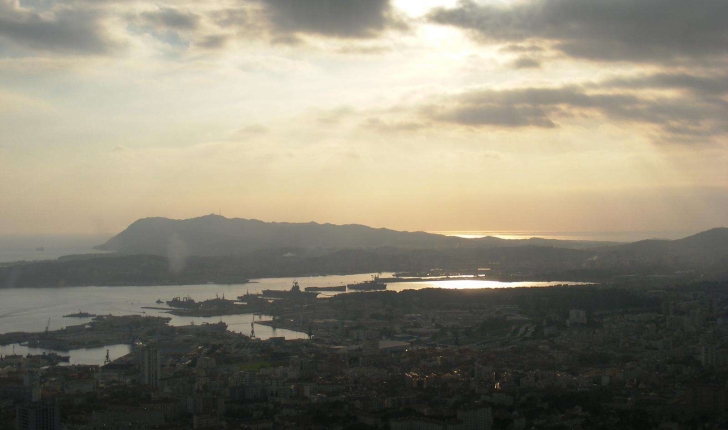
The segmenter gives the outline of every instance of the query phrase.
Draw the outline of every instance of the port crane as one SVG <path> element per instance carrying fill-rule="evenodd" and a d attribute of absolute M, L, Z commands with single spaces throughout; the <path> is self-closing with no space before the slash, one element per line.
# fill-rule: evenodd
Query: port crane
<path fill-rule="evenodd" d="M 49 332 L 49 328 L 51 319 L 49 317 L 47 324 L 45 328 L 45 333 L 48 333 Z"/>

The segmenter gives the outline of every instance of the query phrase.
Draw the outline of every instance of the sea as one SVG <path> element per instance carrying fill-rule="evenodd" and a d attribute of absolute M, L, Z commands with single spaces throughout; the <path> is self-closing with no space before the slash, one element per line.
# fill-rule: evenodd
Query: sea
<path fill-rule="evenodd" d="M 626 243 L 649 239 L 667 239 L 671 240 L 683 238 L 697 233 L 697 231 L 598 231 L 576 232 L 552 231 L 485 231 L 481 230 L 469 231 L 430 231 L 429 233 L 473 239 L 473 238 L 494 237 L 511 240 L 515 240 L 536 238 L 560 240 L 614 242 Z"/>
<path fill-rule="evenodd" d="M 53 260 L 66 255 L 98 253 L 104 252 L 94 250 L 93 247 L 104 243 L 113 235 L 108 233 L 101 235 L 0 235 L 0 263 L 19 261 Z"/>

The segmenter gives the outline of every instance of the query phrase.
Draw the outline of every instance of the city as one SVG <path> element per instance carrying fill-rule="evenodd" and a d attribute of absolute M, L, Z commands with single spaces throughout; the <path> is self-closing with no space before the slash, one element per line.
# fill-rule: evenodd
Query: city
<path fill-rule="evenodd" d="M 63 422 L 66 429 L 227 428 L 394 429 L 663 428 L 721 428 L 726 423 L 728 352 L 728 294 L 723 283 L 700 283 L 678 287 L 572 286 L 491 290 L 435 290 L 353 293 L 301 303 L 295 298 L 283 299 L 279 316 L 266 323 L 308 332 L 308 340 L 255 339 L 254 327 L 248 335 L 229 332 L 224 322 L 171 328 L 163 319 L 137 316 L 135 324 L 121 317 L 96 317 L 103 323 L 134 328 L 132 353 L 101 366 L 44 366 L 29 357 L 8 355 L 0 360 L 0 390 L 5 418 L 13 416 L 15 402 L 34 402 L 17 410 L 17 422 L 42 419 Z"/>
<path fill-rule="evenodd" d="M 728 430 L 728 0 L 0 0 L 0 430 Z"/>

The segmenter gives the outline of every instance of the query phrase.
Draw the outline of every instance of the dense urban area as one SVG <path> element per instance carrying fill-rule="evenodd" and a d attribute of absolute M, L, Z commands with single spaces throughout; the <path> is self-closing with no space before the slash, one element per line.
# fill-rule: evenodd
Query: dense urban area
<path fill-rule="evenodd" d="M 101 366 L 59 365 L 53 356 L 6 355 L 0 361 L 0 428 L 109 429 L 514 429 L 713 429 L 728 426 L 726 372 L 728 368 L 728 291 L 726 283 L 705 282 L 674 286 L 647 282 L 640 287 L 633 283 L 529 288 L 462 290 L 439 289 L 359 292 L 314 299 L 297 290 L 268 301 L 254 294 L 242 295 L 240 301 L 268 303 L 266 324 L 307 333 L 307 340 L 256 339 L 252 323 L 250 334 L 228 332 L 225 322 L 171 327 L 167 318 L 136 316 L 98 316 L 92 322 L 45 333 L 3 335 L 3 343 L 27 341 L 66 347 L 117 342 L 133 344 L 132 353 Z M 215 299 L 221 310 L 228 299 Z M 32 428 L 36 421 L 49 424 Z"/>

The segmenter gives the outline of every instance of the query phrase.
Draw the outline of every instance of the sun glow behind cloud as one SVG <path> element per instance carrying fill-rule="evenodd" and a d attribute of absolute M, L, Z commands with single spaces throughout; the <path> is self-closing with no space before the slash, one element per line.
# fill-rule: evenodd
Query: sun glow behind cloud
<path fill-rule="evenodd" d="M 137 218 L 152 215 L 187 217 L 222 209 L 227 215 L 281 221 L 352 222 L 410 230 L 600 230 L 697 230 L 727 223 L 728 145 L 726 56 L 717 43 L 691 52 L 671 38 L 641 40 L 619 51 L 605 51 L 610 42 L 622 43 L 623 35 L 579 27 L 580 34 L 521 27 L 516 19 L 510 28 L 486 25 L 491 17 L 517 17 L 521 7 L 540 2 L 375 1 L 363 12 L 336 5 L 327 21 L 294 9 L 268 9 L 270 0 L 231 2 L 63 2 L 23 5 L 0 0 L 0 15 L 16 19 L 12 27 L 0 20 L 0 99 L 13 101 L 0 104 L 0 197 L 2 229 L 8 232 L 87 232 L 92 224 L 116 231 Z M 653 0 L 662 13 L 679 15 L 681 5 L 673 0 Z M 705 18 L 700 37 L 726 37 L 719 26 Z M 35 19 L 58 36 L 51 40 L 22 23 Z M 570 16 L 578 24 L 589 24 L 594 17 L 588 9 Z M 643 48 L 655 53 L 650 58 L 634 57 Z M 655 23 L 654 34 L 671 34 L 668 29 Z M 640 17 L 641 9 L 619 12 Z M 352 19 L 353 13 L 366 13 L 367 19 Z M 548 2 L 549 8 L 572 0 Z"/>

